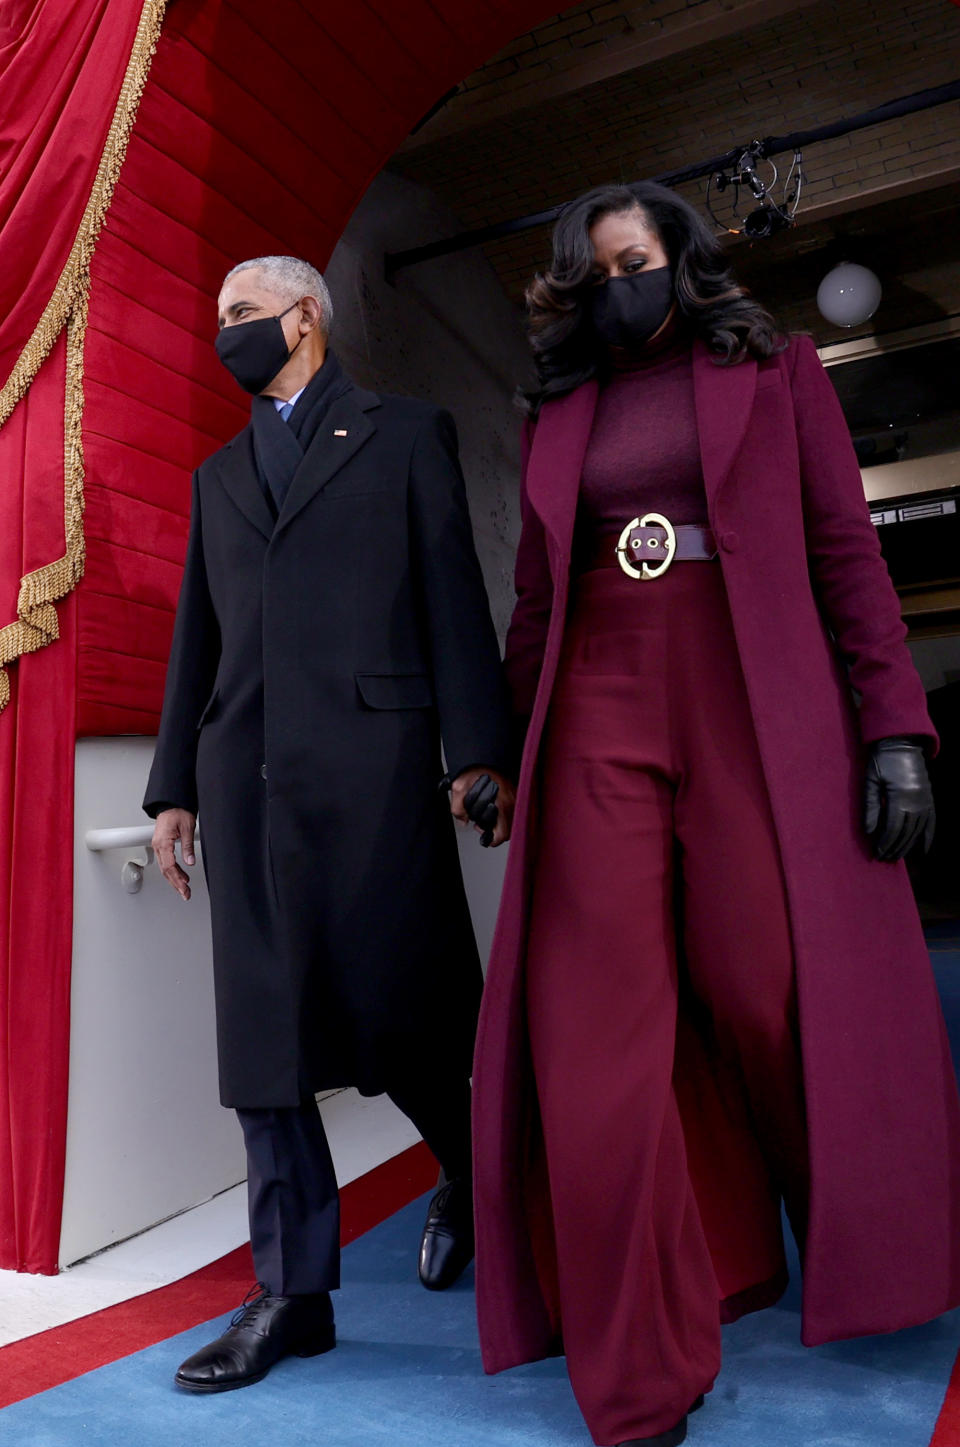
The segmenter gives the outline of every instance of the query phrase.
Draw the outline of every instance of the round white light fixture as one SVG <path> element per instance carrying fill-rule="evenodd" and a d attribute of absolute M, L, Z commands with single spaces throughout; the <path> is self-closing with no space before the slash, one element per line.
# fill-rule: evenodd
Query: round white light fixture
<path fill-rule="evenodd" d="M 817 290 L 817 306 L 826 320 L 837 326 L 851 327 L 861 324 L 874 315 L 880 302 L 882 294 L 881 282 L 874 272 L 859 264 L 844 262 L 834 267 L 822 280 Z"/>

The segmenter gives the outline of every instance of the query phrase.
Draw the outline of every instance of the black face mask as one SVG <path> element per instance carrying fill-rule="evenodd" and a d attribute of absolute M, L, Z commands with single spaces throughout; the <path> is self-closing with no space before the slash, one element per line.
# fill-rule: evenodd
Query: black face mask
<path fill-rule="evenodd" d="M 664 323 L 675 300 L 672 268 L 662 267 L 613 278 L 596 286 L 589 294 L 590 317 L 595 334 L 605 345 L 635 351 L 652 337 Z"/>
<path fill-rule="evenodd" d="M 250 393 L 259 394 L 268 386 L 300 345 L 301 338 L 292 350 L 288 349 L 280 319 L 300 303 L 295 302 L 279 315 L 236 324 L 222 329 L 216 337 L 215 346 L 219 358 L 241 386 Z"/>

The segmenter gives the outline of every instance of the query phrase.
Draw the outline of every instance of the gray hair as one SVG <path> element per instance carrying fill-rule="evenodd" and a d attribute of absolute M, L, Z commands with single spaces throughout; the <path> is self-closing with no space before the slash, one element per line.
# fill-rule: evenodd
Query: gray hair
<path fill-rule="evenodd" d="M 285 301 L 292 304 L 304 296 L 312 296 L 319 302 L 321 316 L 321 328 L 325 336 L 330 337 L 333 321 L 333 306 L 328 287 L 321 273 L 306 261 L 290 256 L 266 256 L 242 262 L 232 268 L 224 279 L 224 284 L 237 274 L 256 268 L 262 272 L 265 280 L 276 293 Z"/>

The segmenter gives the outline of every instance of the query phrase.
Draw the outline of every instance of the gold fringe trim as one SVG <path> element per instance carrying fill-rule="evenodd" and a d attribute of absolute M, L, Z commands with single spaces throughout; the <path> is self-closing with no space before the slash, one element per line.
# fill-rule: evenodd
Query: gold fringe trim
<path fill-rule="evenodd" d="M 61 558 L 24 576 L 21 580 L 17 604 L 18 620 L 0 629 L 0 713 L 10 699 L 10 682 L 4 667 L 24 654 L 36 651 L 59 638 L 59 626 L 55 602 L 70 593 L 83 574 L 85 555 L 83 525 L 84 503 L 84 467 L 82 441 L 84 343 L 88 312 L 86 291 L 67 323 L 64 434 L 64 511 L 65 553 Z"/>
<path fill-rule="evenodd" d="M 67 332 L 64 438 L 64 499 L 65 555 L 21 578 L 17 604 L 18 620 L 0 629 L 0 713 L 10 700 L 10 683 L 4 667 L 26 653 L 35 652 L 60 637 L 55 602 L 68 595 L 83 574 L 85 555 L 83 527 L 84 497 L 84 464 L 82 443 L 83 385 L 83 351 L 87 320 L 90 267 L 96 244 L 111 202 L 162 27 L 166 0 L 144 0 L 133 47 L 93 186 L 70 255 L 41 318 L 0 392 L 0 428 L 23 398 L 65 325 Z"/>

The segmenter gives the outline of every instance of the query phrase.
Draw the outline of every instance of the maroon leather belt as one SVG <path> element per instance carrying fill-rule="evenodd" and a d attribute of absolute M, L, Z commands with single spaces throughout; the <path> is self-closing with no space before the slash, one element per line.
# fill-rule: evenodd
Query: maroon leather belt
<path fill-rule="evenodd" d="M 652 580 L 663 575 L 674 561 L 708 561 L 716 558 L 718 550 L 715 538 L 710 528 L 696 525 L 673 525 L 661 514 L 647 513 L 641 518 L 636 518 L 619 533 L 600 533 L 584 542 L 576 551 L 575 566 L 579 573 L 618 565 L 627 576 L 639 580 Z"/>

